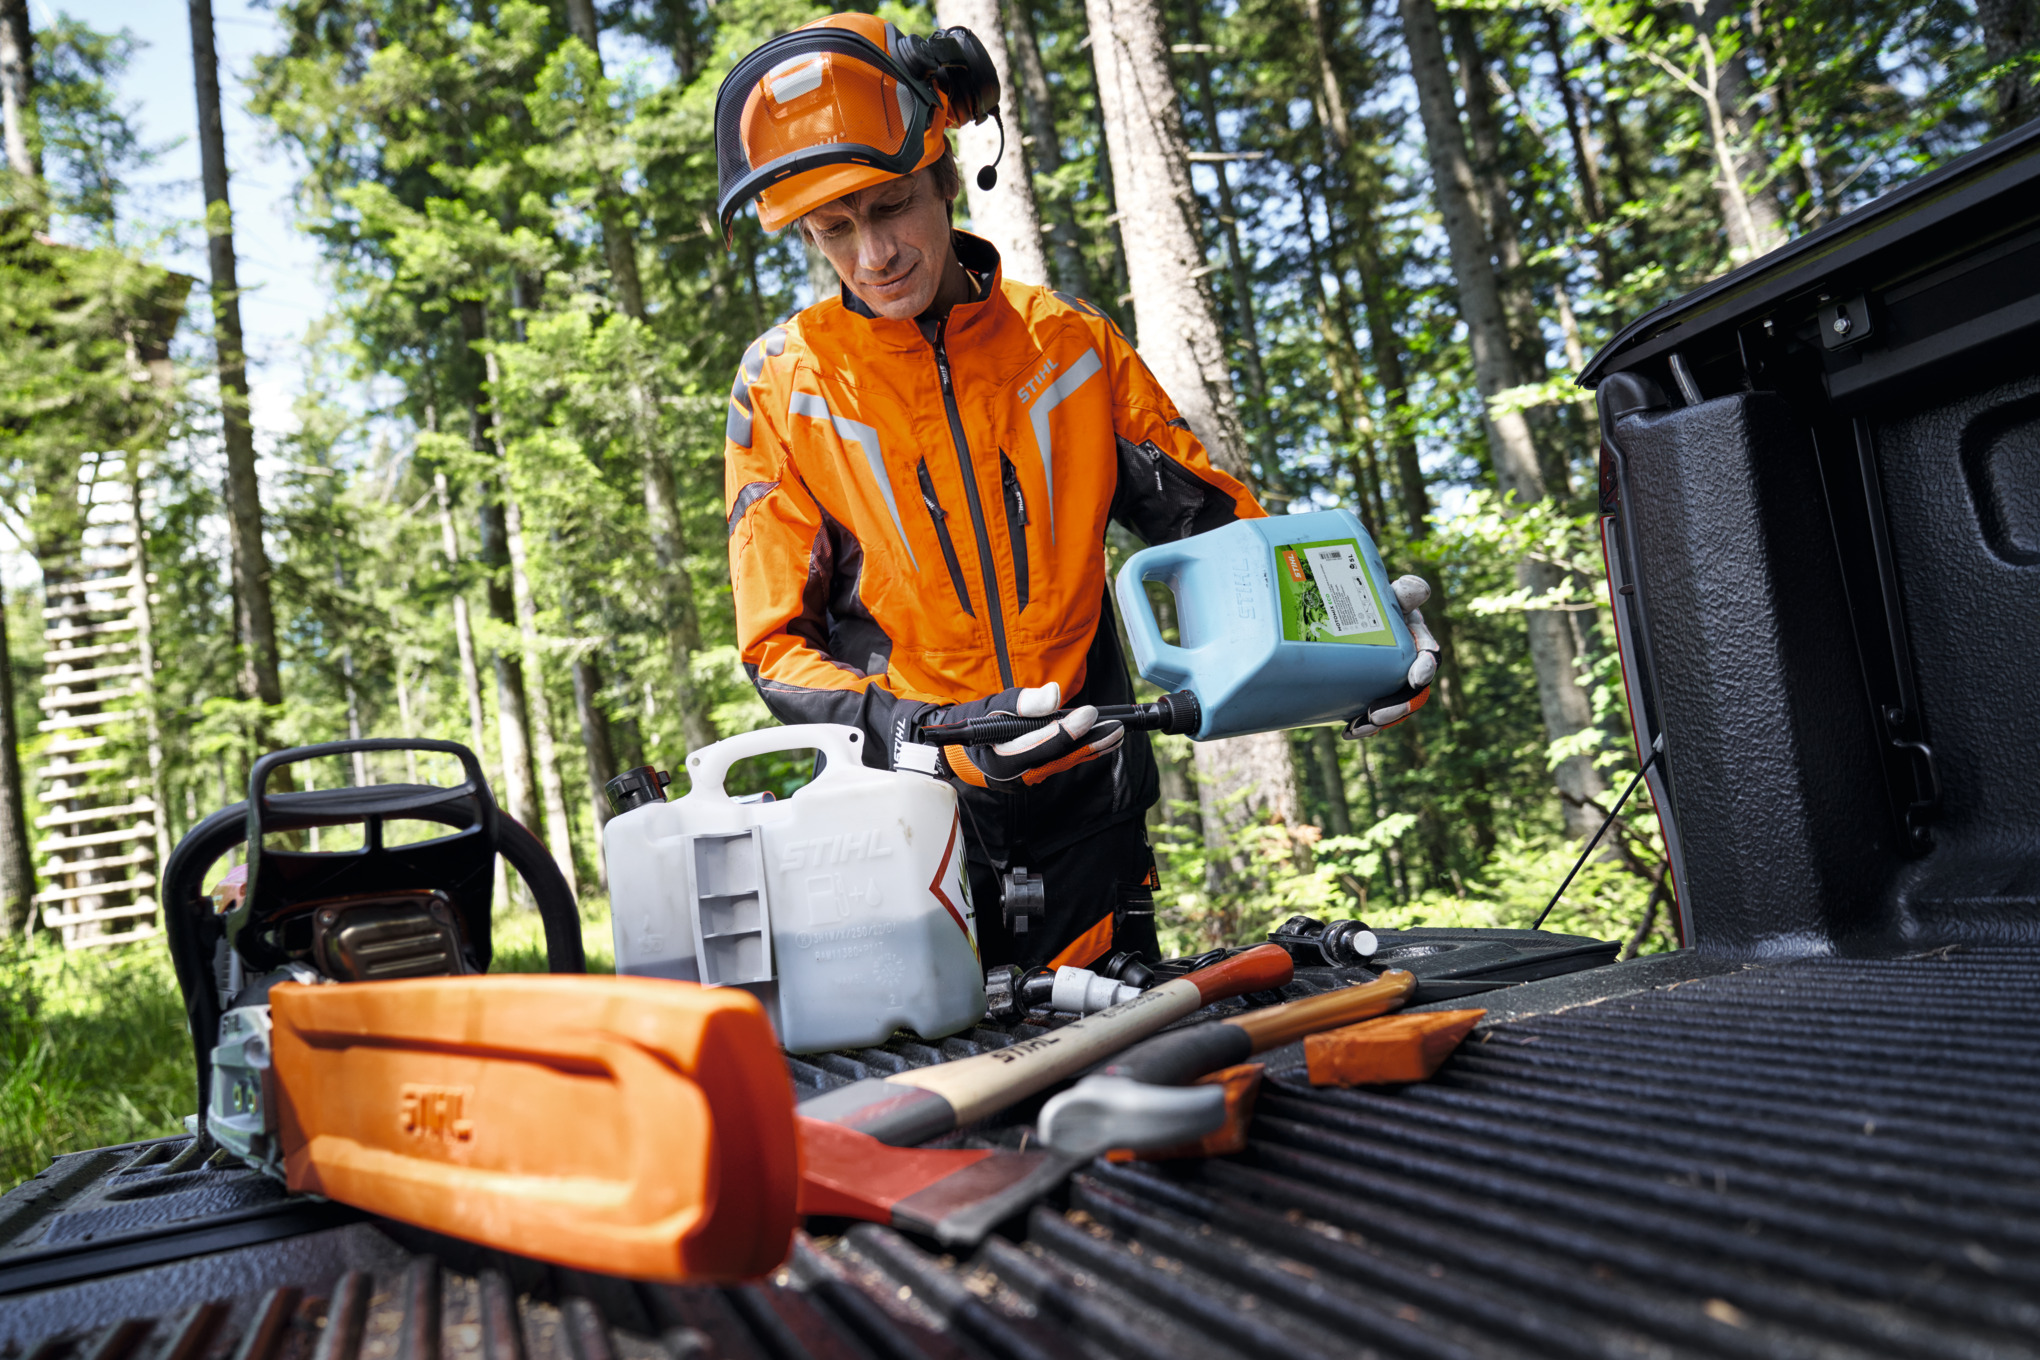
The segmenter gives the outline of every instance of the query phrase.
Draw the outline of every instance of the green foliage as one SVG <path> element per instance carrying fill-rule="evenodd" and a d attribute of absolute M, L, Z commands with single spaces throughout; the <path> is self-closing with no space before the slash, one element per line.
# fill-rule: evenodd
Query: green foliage
<path fill-rule="evenodd" d="M 192 1051 L 181 998 L 166 954 L 154 949 L 67 953 L 47 938 L 32 946 L 0 941 L 0 1193 L 39 1171 L 58 1153 L 180 1133 L 195 1099 Z M 546 971 L 544 932 L 535 913 L 500 909 L 493 924 L 494 973 Z M 611 931 L 606 910 L 588 913 L 581 932 L 590 973 L 613 972 Z"/>
<path fill-rule="evenodd" d="M 31 947 L 0 941 L 0 1191 L 36 1173 L 57 1153 L 178 1133 L 195 1099 L 192 1055 L 181 998 L 166 955 L 154 949 L 67 953 L 50 941 Z"/>

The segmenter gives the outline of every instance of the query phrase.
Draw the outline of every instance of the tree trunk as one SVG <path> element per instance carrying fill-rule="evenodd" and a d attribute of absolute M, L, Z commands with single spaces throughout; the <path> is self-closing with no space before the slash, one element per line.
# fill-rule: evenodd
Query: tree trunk
<path fill-rule="evenodd" d="M 513 493 L 506 492 L 505 507 L 513 586 L 523 653 L 523 669 L 529 686 L 527 694 L 535 751 L 535 761 L 544 809 L 546 843 L 573 896 L 579 895 L 571 832 L 543 676 L 542 653 L 521 518 L 521 508 Z"/>
<path fill-rule="evenodd" d="M 1983 33 L 1986 62 L 1994 68 L 2020 56 L 2029 56 L 2040 39 L 2040 4 L 2033 0 L 1979 0 L 1976 11 Z M 2002 134 L 2040 114 L 2040 91 L 2035 90 L 2034 67 L 2024 62 L 2005 71 L 1994 82 L 1993 131 Z"/>
<path fill-rule="evenodd" d="M 224 500 L 227 515 L 240 656 L 239 679 L 242 695 L 272 706 L 281 703 L 277 648 L 252 432 L 223 131 L 221 99 L 211 0 L 189 0 L 201 160 L 226 468 Z M 258 727 L 256 744 L 266 746 L 266 732 Z"/>
<path fill-rule="evenodd" d="M 648 439 L 642 467 L 643 491 L 649 519 L 656 569 L 661 581 L 669 660 L 678 688 L 684 738 L 690 751 L 712 744 L 718 737 L 691 671 L 692 659 L 701 649 L 699 622 L 694 594 L 686 574 L 677 495 L 671 465 Z"/>
<path fill-rule="evenodd" d="M 469 603 L 464 593 L 457 585 L 452 598 L 454 628 L 461 667 L 462 684 L 468 710 L 471 747 L 477 760 L 488 765 L 485 712 Z M 434 471 L 434 490 L 440 517 L 441 544 L 450 572 L 457 580 L 461 556 L 448 483 L 443 471 Z M 507 872 L 501 856 L 492 856 L 493 901 L 507 905 L 510 900 Z M 508 791 L 510 779 L 508 762 L 498 760 L 495 787 L 500 791 Z M 427 405 L 428 429 L 437 430 L 436 407 Z"/>
<path fill-rule="evenodd" d="M 1350 118 L 1342 85 L 1333 62 L 1333 54 L 1337 49 L 1339 19 L 1334 6 L 1337 0 L 1305 0 L 1305 7 L 1313 38 L 1314 55 L 1318 66 L 1319 86 L 1318 99 L 1321 105 L 1321 120 L 1332 134 L 1335 146 L 1342 161 L 1350 146 Z"/>
<path fill-rule="evenodd" d="M 661 601 L 669 661 L 677 691 L 685 739 L 690 750 L 715 742 L 716 732 L 691 671 L 693 657 L 701 649 L 697 605 L 685 562 L 687 551 L 674 472 L 654 425 L 654 403 L 639 374 L 627 375 L 636 418 L 642 492 L 660 580 Z M 635 323 L 643 324 L 647 319 L 637 265 L 636 241 L 617 205 L 621 188 L 607 179 L 600 188 L 601 201 L 609 206 L 600 214 L 606 255 L 620 310 Z M 598 72 L 602 67 L 593 0 L 567 0 L 571 31 L 591 50 Z M 838 283 L 832 268 L 815 269 L 815 253 L 810 250 L 810 274 L 817 287 L 817 300 L 832 295 Z"/>
<path fill-rule="evenodd" d="M 1361 308 L 1370 337 L 1369 351 L 1382 397 L 1383 414 L 1406 531 L 1413 541 L 1428 537 L 1430 505 L 1427 486 L 1420 464 L 1399 334 L 1394 330 L 1381 267 L 1374 244 L 1378 236 L 1374 190 L 1354 194 L 1348 213 L 1359 217 L 1352 247 L 1360 269 Z M 1442 580 L 1433 580 L 1428 618 L 1440 647 L 1439 672 L 1433 688 L 1447 720 L 1461 721 L 1454 634 Z M 1351 317 L 1353 306 L 1336 237 L 1326 243 L 1335 286 L 1332 300 L 1318 299 L 1321 327 L 1332 347 L 1331 364 L 1336 379 L 1340 354 L 1356 354 Z M 1373 441 L 1355 439 L 1355 459 L 1364 461 L 1355 478 L 1372 497 L 1376 527 L 1386 523 L 1387 513 Z M 1310 224 L 1314 212 L 1307 176 L 1299 169 L 1296 173 L 1307 250 L 1314 277 L 1326 274 Z M 1327 83 L 1334 92 L 1339 87 L 1326 62 Z M 1327 203 L 1327 222 L 1335 221 Z M 1327 107 L 1338 107 L 1337 101 L 1325 100 Z"/>
<path fill-rule="evenodd" d="M 6 625 L 4 593 L 0 593 L 0 932 L 10 938 L 21 938 L 32 926 L 36 881 L 28 832 L 11 661 Z M 29 126 L 34 114 L 32 40 L 27 0 L 0 0 L 0 112 L 4 112 L 4 141 L 9 169 L 25 178 L 40 180 L 41 172 Z"/>
<path fill-rule="evenodd" d="M 1247 258 L 1243 248 L 1227 162 L 1221 160 L 1211 166 L 1216 178 L 1222 239 L 1227 250 L 1226 267 L 1239 334 L 1239 349 L 1254 418 L 1252 422 L 1264 484 L 1282 494 L 1270 498 L 1271 513 L 1281 513 L 1288 500 L 1277 453 L 1275 423 L 1269 407 L 1268 387 L 1259 343 L 1256 307 Z M 1202 0 L 1191 0 L 1185 5 L 1186 35 L 1193 50 L 1193 84 L 1212 153 L 1223 154 L 1226 150 L 1221 133 L 1209 64 L 1204 54 L 1193 49 L 1203 45 L 1200 20 Z"/>
<path fill-rule="evenodd" d="M 594 820 L 598 829 L 605 826 L 611 816 L 606 785 L 618 772 L 608 720 L 600 705 L 602 682 L 599 666 L 590 656 L 581 655 L 572 664 L 572 676 L 578 721 L 586 757 Z M 599 868 L 603 861 L 598 853 L 596 857 Z M 606 889 L 606 870 L 602 880 Z"/>
<path fill-rule="evenodd" d="M 1634 161 L 1627 134 L 1622 122 L 1620 101 L 1605 100 L 1600 103 L 1619 203 L 1608 205 L 1609 211 L 1636 202 L 1639 196 L 1633 169 Z M 1604 86 L 1614 62 L 1609 44 L 1604 38 L 1597 37 L 1593 45 L 1596 60 L 1603 74 Z"/>
<path fill-rule="evenodd" d="M 1453 97 L 1434 0 L 1401 0 L 1401 9 L 1433 175 L 1434 191 L 1447 234 L 1479 392 L 1489 401 L 1516 382 L 1507 321 L 1488 248 L 1475 204 L 1477 191 Z M 1556 741 L 1591 726 L 1592 710 L 1576 676 L 1576 652 L 1568 619 L 1556 611 L 1532 611 L 1525 618 L 1540 704 L 1548 739 Z M 1523 503 L 1544 499 L 1546 490 L 1531 429 L 1521 413 L 1496 414 L 1490 406 L 1485 423 L 1498 491 Z M 1554 773 L 1569 831 L 1575 835 L 1591 834 L 1593 821 L 1581 801 L 1605 790 L 1605 783 L 1586 755 L 1565 760 Z M 1560 583 L 1558 568 L 1526 561 L 1517 568 L 1518 581 L 1540 595 Z"/>
<path fill-rule="evenodd" d="M 550 711 L 545 692 L 542 651 L 519 500 L 511 484 L 507 453 L 499 421 L 491 428 L 502 473 L 502 493 L 513 600 L 517 620 L 536 768 L 545 818 L 544 839 L 572 895 L 578 897 L 578 881 Z M 491 389 L 498 387 L 499 377 L 495 354 L 487 355 L 487 371 Z"/>
<path fill-rule="evenodd" d="M 620 201 L 621 189 L 613 174 L 604 173 L 597 184 L 596 210 L 603 236 L 606 260 L 621 312 L 641 320 L 645 313 L 634 235 L 628 228 Z M 570 32 L 591 51 L 598 74 L 602 71 L 599 35 L 593 0 L 565 0 Z"/>
<path fill-rule="evenodd" d="M 1345 778 L 1339 757 L 1337 739 L 1332 728 L 1320 726 L 1312 729 L 1309 738 L 1326 809 L 1325 831 L 1332 835 L 1344 836 L 1352 834 L 1350 809 L 1345 790 Z"/>
<path fill-rule="evenodd" d="M 0 114 L 4 114 L 4 140 L 8 166 L 15 174 L 34 180 L 42 179 L 41 158 L 33 126 L 35 122 L 33 56 L 33 37 L 27 0 L 0 0 Z"/>
<path fill-rule="evenodd" d="M 7 639 L 4 596 L 0 596 L 0 932 L 8 938 L 21 939 L 32 925 L 36 882 L 27 824 L 10 651 Z"/>
<path fill-rule="evenodd" d="M 477 760 L 487 760 L 486 719 L 468 602 L 463 592 L 456 590 L 453 595 L 454 629 L 470 723 L 470 737 Z M 449 573 L 458 575 L 460 554 L 448 483 L 443 471 L 434 472 L 434 488 L 440 519 L 442 550 L 447 560 Z"/>
<path fill-rule="evenodd" d="M 1562 20 L 1556 10 L 1544 9 L 1542 13 L 1545 34 L 1555 62 L 1554 83 L 1560 96 L 1574 158 L 1576 176 L 1580 185 L 1582 214 L 1589 223 L 1598 224 L 1605 219 L 1604 196 L 1597 162 L 1585 117 L 1573 86 L 1567 61 L 1567 45 Z"/>
<path fill-rule="evenodd" d="M 1007 15 L 1010 56 L 1019 83 L 1011 88 L 1024 118 L 1026 161 L 1040 179 L 1052 179 L 1062 167 L 1061 143 L 1055 120 L 1053 98 L 1036 41 L 1029 0 L 1004 0 Z M 1080 237 L 1070 202 L 1062 192 L 1042 196 L 1038 180 L 1031 179 L 1038 215 L 1043 224 L 1052 261 L 1055 287 L 1076 296 L 1087 292 L 1086 273 L 1080 250 Z M 1020 128 L 1009 129 L 1009 136 L 1019 136 Z"/>
<path fill-rule="evenodd" d="M 1469 10 L 1455 9 L 1446 16 L 1457 57 L 1468 130 L 1471 134 L 1474 170 L 1505 312 L 1508 316 L 1518 382 L 1538 382 L 1545 378 L 1544 344 L 1533 298 L 1525 274 L 1517 216 L 1502 163 L 1501 129 L 1493 107 L 1487 66 Z"/>
<path fill-rule="evenodd" d="M 1419 460 L 1400 336 L 1395 332 L 1383 285 L 1383 273 L 1374 243 L 1380 238 L 1374 192 L 1356 193 L 1360 215 L 1354 235 L 1360 275 L 1362 309 L 1369 335 L 1369 349 L 1382 399 L 1385 430 L 1395 468 L 1400 498 L 1411 537 L 1421 539 L 1428 534 L 1429 499 Z M 1319 73 L 1321 118 L 1332 141 L 1335 164 L 1351 177 L 1358 169 L 1352 165 L 1352 135 L 1344 89 L 1332 57 L 1337 48 L 1337 17 L 1330 0 L 1307 0 Z M 1332 261 L 1342 311 L 1348 297 L 1342 270 Z M 1299 170 L 1299 194 L 1308 193 Z M 1343 316 L 1339 317 L 1341 328 L 1351 334 Z M 1303 226 L 1309 235 L 1308 215 Z"/>
<path fill-rule="evenodd" d="M 1251 482 L 1247 453 L 1210 298 L 1199 282 L 1204 266 L 1185 143 L 1158 0 L 1087 0 L 1087 16 L 1115 194 L 1119 204 L 1140 204 L 1140 230 L 1121 232 L 1143 357 L 1218 467 Z M 1222 854 L 1233 831 L 1264 816 L 1291 827 L 1300 823 L 1301 802 L 1287 735 L 1274 733 L 1195 745 L 1206 843 Z"/>
<path fill-rule="evenodd" d="M 1003 133 L 993 121 L 958 129 L 957 148 L 968 190 L 971 229 L 999 249 L 1006 277 L 1023 283 L 1048 284 L 1050 276 L 1033 184 L 1024 153 L 1021 118 Z M 1001 0 L 936 0 L 936 16 L 939 26 L 968 28 L 982 40 L 997 73 L 1001 93 L 1001 118 L 1014 111 L 1017 101 L 1001 13 Z M 992 190 L 979 189 L 976 179 L 977 167 L 995 163 L 997 178 Z"/>
<path fill-rule="evenodd" d="M 1745 107 L 1755 90 L 1739 40 L 1730 56 L 1721 57 L 1719 39 L 1725 26 L 1732 25 L 1738 14 L 1733 0 L 1708 0 L 1698 24 L 1703 64 L 1703 90 L 1699 92 L 1707 116 L 1718 169 L 1717 186 L 1730 245 L 1736 263 L 1767 253 L 1785 244 L 1787 237 L 1775 195 L 1761 183 L 1767 172 L 1766 157 L 1745 130 L 1748 122 Z"/>
<path fill-rule="evenodd" d="M 503 791 L 511 816 L 536 834 L 542 825 L 535 796 L 525 678 L 517 656 L 492 644 L 489 649 L 497 698 L 498 740 L 503 770 Z M 517 624 L 513 591 L 509 579 L 508 533 L 505 510 L 493 476 L 480 482 L 479 549 L 487 611 L 500 636 L 515 631 Z M 481 378 L 484 359 L 472 346 L 486 336 L 486 316 L 481 303 L 468 300 L 459 304 L 460 323 L 475 370 L 463 376 L 468 381 L 469 444 L 477 453 L 497 457 L 492 437 L 493 416 Z"/>

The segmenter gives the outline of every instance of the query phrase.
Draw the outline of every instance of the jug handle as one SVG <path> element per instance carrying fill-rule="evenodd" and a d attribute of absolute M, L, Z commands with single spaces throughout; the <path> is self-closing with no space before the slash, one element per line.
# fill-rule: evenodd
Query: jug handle
<path fill-rule="evenodd" d="M 811 748 L 821 750 L 832 768 L 862 766 L 866 736 L 859 728 L 838 724 L 803 724 L 768 727 L 727 738 L 691 753 L 686 764 L 691 784 L 689 798 L 698 794 L 714 800 L 730 801 L 723 784 L 729 768 L 737 761 L 757 755 Z"/>
<path fill-rule="evenodd" d="M 1135 553 L 1122 567 L 1114 588 L 1136 657 L 1146 655 L 1155 659 L 1142 671 L 1144 678 L 1168 688 L 1181 688 L 1191 684 L 1192 651 L 1166 642 L 1142 583 L 1163 578 L 1192 560 L 1192 555 L 1178 543 L 1155 545 Z"/>

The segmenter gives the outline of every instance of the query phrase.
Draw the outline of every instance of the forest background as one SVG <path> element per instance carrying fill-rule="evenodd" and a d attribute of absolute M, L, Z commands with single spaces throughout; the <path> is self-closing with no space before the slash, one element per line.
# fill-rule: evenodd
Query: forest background
<path fill-rule="evenodd" d="M 181 220 L 133 186 L 164 149 L 124 84 L 137 43 L 23 0 L 0 0 L 8 165 L 0 193 L 0 521 L 7 535 L 0 795 L 0 1185 L 64 1149 L 171 1130 L 185 1112 L 188 1050 L 160 940 L 68 953 L 37 931 L 39 759 L 69 732 L 39 708 L 46 579 L 77 551 L 83 488 L 123 480 L 140 499 L 152 609 L 153 808 L 167 842 L 242 795 L 256 753 L 353 734 L 452 738 L 477 749 L 501 802 L 552 848 L 606 954 L 601 783 L 639 763 L 679 770 L 690 747 L 769 723 L 733 648 L 720 461 L 729 380 L 749 342 L 836 283 L 793 233 L 766 237 L 746 213 L 727 248 L 716 224 L 710 113 L 722 74 L 761 40 L 828 11 L 809 0 L 276 0 L 252 62 L 227 74 L 228 120 L 197 61 L 205 217 Z M 2024 121 L 2034 110 L 2034 0 L 1757 0 L 1438 8 L 1429 0 L 890 0 L 876 11 L 914 33 L 961 22 L 990 40 L 1003 75 L 1007 140 L 998 190 L 968 192 L 958 218 L 1000 244 L 1009 274 L 1089 299 L 1131 336 L 1222 464 L 1249 480 L 1272 511 L 1350 505 L 1396 572 L 1426 577 L 1445 662 L 1433 703 L 1415 720 L 1358 745 L 1320 729 L 1208 746 L 1161 741 L 1164 939 L 1181 950 L 1249 938 L 1295 910 L 1387 924 L 1528 925 L 1636 767 L 1597 549 L 1595 416 L 1571 378 L 1622 324 Z M 251 425 L 228 170 L 261 152 L 295 176 L 294 213 L 322 263 L 290 288 L 318 314 L 267 373 L 290 384 L 289 414 Z M 1628 953 L 1672 947 L 1672 890 L 1648 801 L 1639 795 L 1552 918 L 1553 927 L 1622 940 Z M 803 765 L 754 761 L 732 782 L 789 792 Z M 410 778 L 401 758 L 307 776 L 323 783 Z M 501 916 L 512 966 L 538 966 L 514 897 Z M 995 155 L 990 125 L 961 135 L 966 177 Z M 183 282 L 161 267 L 180 248 L 207 276 Z M 192 35 L 213 48 L 210 0 L 195 0 Z M 262 145 L 228 145 L 221 129 L 254 127 Z M 1114 529 L 1114 563 L 1139 544 Z"/>

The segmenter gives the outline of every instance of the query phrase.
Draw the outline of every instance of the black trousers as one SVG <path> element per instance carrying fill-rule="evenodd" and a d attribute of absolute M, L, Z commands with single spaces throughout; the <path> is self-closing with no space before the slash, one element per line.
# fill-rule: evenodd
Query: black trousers
<path fill-rule="evenodd" d="M 1052 855 L 1016 859 L 1015 865 L 1042 875 L 1046 916 L 1017 935 L 1006 924 L 1002 901 L 1000 869 L 973 856 L 967 862 L 981 954 L 987 967 L 1010 963 L 1029 969 L 1048 963 L 1103 922 L 1110 921 L 1109 942 L 1099 949 L 1096 935 L 1081 953 L 1089 956 L 1065 961 L 1085 965 L 1118 949 L 1136 952 L 1151 963 L 1159 957 L 1153 901 L 1158 872 L 1141 820 L 1127 820 L 1071 844 Z"/>

